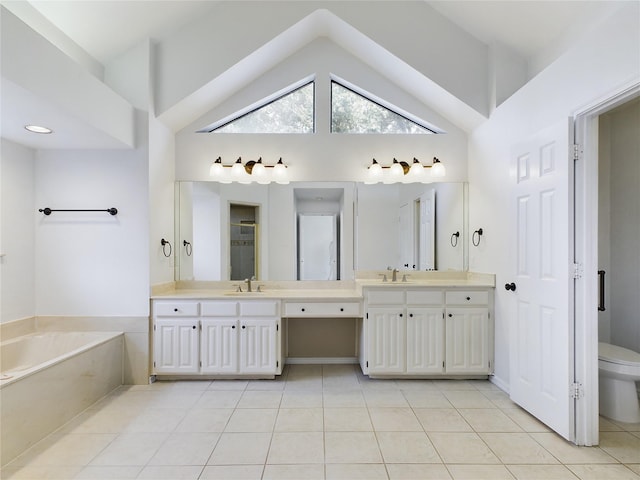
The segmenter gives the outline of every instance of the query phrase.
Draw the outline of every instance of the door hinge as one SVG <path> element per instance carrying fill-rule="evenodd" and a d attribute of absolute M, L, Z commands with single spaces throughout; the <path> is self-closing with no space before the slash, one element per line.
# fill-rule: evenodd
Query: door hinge
<path fill-rule="evenodd" d="M 276 361 L 276 367 L 279 367 L 279 361 Z"/>
<path fill-rule="evenodd" d="M 154 368 L 156 367 L 156 363 L 154 360 L 153 364 Z"/>
<path fill-rule="evenodd" d="M 279 326 L 280 325 L 276 324 L 276 331 L 279 331 Z"/>
<path fill-rule="evenodd" d="M 581 149 L 579 144 L 573 144 L 573 159 L 574 161 L 578 161 L 580 158 L 581 153 Z"/>
<path fill-rule="evenodd" d="M 368 311 L 366 314 L 366 319 L 368 319 Z"/>
<path fill-rule="evenodd" d="M 202 367 L 202 361 L 200 361 L 199 364 L 200 367 Z"/>
<path fill-rule="evenodd" d="M 583 385 L 579 382 L 575 382 L 570 385 L 570 398 L 575 399 L 579 399 L 583 397 L 584 395 Z"/>
<path fill-rule="evenodd" d="M 368 369 L 368 361 L 366 361 L 366 366 Z"/>
<path fill-rule="evenodd" d="M 583 274 L 583 268 L 582 264 L 578 263 L 573 263 L 572 268 L 572 275 L 574 279 L 578 279 L 582 278 Z"/>

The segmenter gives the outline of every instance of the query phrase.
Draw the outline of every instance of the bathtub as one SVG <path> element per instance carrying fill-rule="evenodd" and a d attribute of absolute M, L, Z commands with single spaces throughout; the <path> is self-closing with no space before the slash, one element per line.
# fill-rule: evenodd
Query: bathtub
<path fill-rule="evenodd" d="M 0 452 L 1 465 L 5 465 L 25 450 L 58 428 L 122 383 L 123 373 L 123 353 L 124 335 L 120 332 L 48 332 L 30 334 L 5 341 L 0 344 Z"/>

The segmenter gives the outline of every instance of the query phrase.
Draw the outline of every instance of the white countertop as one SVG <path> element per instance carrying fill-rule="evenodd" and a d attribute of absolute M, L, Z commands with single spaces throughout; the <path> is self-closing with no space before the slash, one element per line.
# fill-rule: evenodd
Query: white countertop
<path fill-rule="evenodd" d="M 200 282 L 177 282 L 155 287 L 151 299 L 224 299 L 228 300 L 239 299 L 247 300 L 252 299 L 310 300 L 317 301 L 348 300 L 360 301 L 363 297 L 363 288 L 495 288 L 495 275 L 469 272 L 412 272 L 406 272 L 410 277 L 407 282 L 401 282 L 402 272 L 398 274 L 398 281 L 390 282 L 391 274 L 387 271 L 389 280 L 383 283 L 378 272 L 364 272 L 361 278 L 349 281 L 252 281 L 253 292 L 236 292 L 238 284 L 247 289 L 243 281 Z M 262 291 L 256 292 L 258 285 Z"/>

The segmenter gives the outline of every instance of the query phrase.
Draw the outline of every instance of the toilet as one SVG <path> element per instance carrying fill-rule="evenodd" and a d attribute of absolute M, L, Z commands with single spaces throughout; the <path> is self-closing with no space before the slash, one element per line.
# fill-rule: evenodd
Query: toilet
<path fill-rule="evenodd" d="M 640 423 L 640 406 L 635 382 L 640 381 L 640 353 L 621 347 L 601 342 L 599 342 L 599 388 L 600 414 L 613 420 L 628 423 Z"/>

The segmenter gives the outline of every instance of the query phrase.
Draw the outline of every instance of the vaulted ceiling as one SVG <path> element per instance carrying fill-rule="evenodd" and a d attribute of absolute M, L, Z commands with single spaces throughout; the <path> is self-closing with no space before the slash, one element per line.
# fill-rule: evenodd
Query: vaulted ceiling
<path fill-rule="evenodd" d="M 226 12 L 225 4 L 249 8 L 250 3 L 234 1 L 149 0 L 145 1 L 113 0 L 80 1 L 74 0 L 36 0 L 28 1 L 0 0 L 5 7 L 100 79 L 106 65 L 146 38 L 161 44 L 187 31 L 202 18 L 216 18 L 217 11 Z M 367 36 L 335 16 L 315 13 L 296 24 L 305 28 L 287 28 L 259 47 L 263 54 L 268 51 L 273 58 L 270 64 L 256 63 L 252 54 L 235 60 L 234 68 L 201 80 L 191 88 L 156 106 L 162 119 L 175 130 L 180 129 L 232 93 L 231 85 L 245 84 L 282 60 L 303 44 L 322 34 L 344 46 L 375 69 L 382 71 L 390 65 L 402 68 L 403 77 L 399 85 L 423 102 L 428 95 L 434 108 L 449 117 L 456 116 L 460 126 L 468 131 L 489 114 L 489 108 L 471 94 L 455 90 L 456 84 L 446 85 L 432 74 L 439 74 L 398 58 L 398 51 L 391 52 L 372 41 L 370 31 Z M 454 1 L 405 2 L 400 0 L 385 2 L 397 9 L 407 8 L 416 3 L 426 6 L 429 16 L 452 24 L 479 45 L 503 47 L 526 66 L 526 77 L 531 78 L 569 47 L 574 39 L 585 34 L 601 19 L 620 8 L 627 1 Z M 361 2 L 339 2 L 352 4 L 352 10 L 362 17 L 367 18 L 367 7 Z M 307 0 L 310 9 L 323 7 L 327 2 Z M 294 2 L 285 0 L 274 4 L 294 6 Z M 3 102 L 3 117 L 12 103 Z M 486 88 L 484 75 L 479 75 L 480 84 Z M 411 90 L 411 83 L 420 84 L 420 89 Z M 241 25 L 234 27 L 243 36 Z M 248 46 L 257 52 L 258 44 Z M 95 144 L 109 146 L 109 141 Z M 86 148 L 82 143 L 73 148 Z M 412 49 L 419 51 L 419 44 Z"/>

